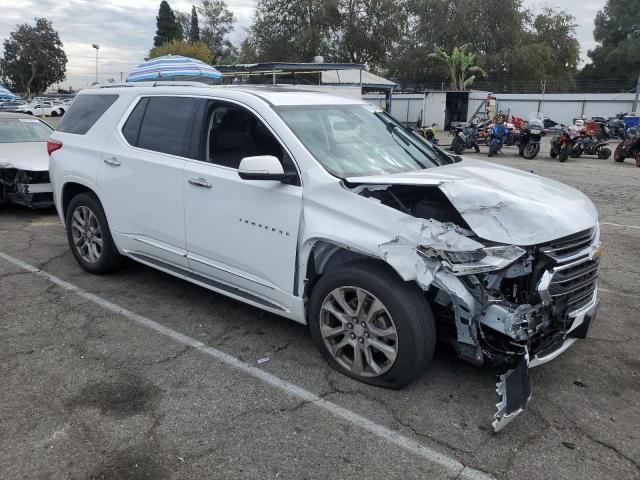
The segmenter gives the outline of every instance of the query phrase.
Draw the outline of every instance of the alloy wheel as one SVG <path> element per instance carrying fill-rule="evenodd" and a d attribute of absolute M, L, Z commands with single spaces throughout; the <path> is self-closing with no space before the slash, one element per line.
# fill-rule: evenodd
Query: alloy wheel
<path fill-rule="evenodd" d="M 326 296 L 320 310 L 320 332 L 325 345 L 335 360 L 343 367 L 355 375 L 363 377 L 376 377 L 385 373 L 394 365 L 398 352 L 398 333 L 392 318 L 384 304 L 370 292 L 358 287 L 344 286 L 335 289 Z"/>
<path fill-rule="evenodd" d="M 104 241 L 102 231 L 96 216 L 87 206 L 78 206 L 73 212 L 71 226 L 73 242 L 74 247 L 82 259 L 89 263 L 97 263 L 100 259 L 102 254 Z"/>

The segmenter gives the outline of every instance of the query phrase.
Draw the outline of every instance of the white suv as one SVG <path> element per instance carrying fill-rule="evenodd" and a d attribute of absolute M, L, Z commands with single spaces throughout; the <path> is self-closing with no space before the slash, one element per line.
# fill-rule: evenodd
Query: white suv
<path fill-rule="evenodd" d="M 278 88 L 210 87 L 175 82 L 102 87 L 81 91 L 49 142 L 50 170 L 56 206 L 67 230 L 69 244 L 80 266 L 97 275 L 119 267 L 124 256 L 218 292 L 309 326 L 311 335 L 327 361 L 344 374 L 374 385 L 398 388 L 417 378 L 432 357 L 437 338 L 454 346 L 461 357 L 477 364 L 497 361 L 510 367 L 497 386 L 502 398 L 494 424 L 498 430 L 524 409 L 530 396 L 529 368 L 556 357 L 578 338 L 584 338 L 599 303 L 596 285 L 600 247 L 597 212 L 587 196 L 560 183 L 518 170 L 446 154 L 377 108 L 357 99 L 321 93 Z"/>

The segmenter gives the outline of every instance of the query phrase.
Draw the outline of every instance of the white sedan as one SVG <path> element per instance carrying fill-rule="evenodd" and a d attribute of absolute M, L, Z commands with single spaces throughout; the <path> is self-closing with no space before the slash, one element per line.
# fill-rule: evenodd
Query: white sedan
<path fill-rule="evenodd" d="M 53 130 L 49 125 L 38 119 L 25 114 L 13 112 L 9 113 L 0 113 L 0 204 L 7 202 L 15 203 L 34 208 L 53 207 L 52 188 L 49 178 L 48 165 L 47 139 Z"/>
<path fill-rule="evenodd" d="M 25 105 L 20 106 L 14 110 L 15 112 L 24 113 L 29 115 L 57 117 L 57 116 L 61 116 L 65 113 L 64 107 L 55 104 L 49 101 L 43 101 L 41 102 L 35 102 Z"/>

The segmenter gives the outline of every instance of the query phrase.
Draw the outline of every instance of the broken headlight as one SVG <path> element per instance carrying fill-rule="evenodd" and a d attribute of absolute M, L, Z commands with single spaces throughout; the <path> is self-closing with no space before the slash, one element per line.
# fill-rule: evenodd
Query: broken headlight
<path fill-rule="evenodd" d="M 428 256 L 439 258 L 443 266 L 456 275 L 463 275 L 500 270 L 508 266 L 526 253 L 524 250 L 516 246 L 493 246 L 471 251 L 457 251 L 435 250 L 431 248 L 421 248 L 421 251 Z"/>

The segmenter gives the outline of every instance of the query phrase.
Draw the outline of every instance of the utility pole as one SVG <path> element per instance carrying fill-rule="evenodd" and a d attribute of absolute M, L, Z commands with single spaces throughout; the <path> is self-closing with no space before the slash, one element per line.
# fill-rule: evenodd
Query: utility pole
<path fill-rule="evenodd" d="M 546 79 L 541 82 L 542 90 L 542 99 L 538 113 L 544 113 L 544 100 L 546 88 Z"/>
<path fill-rule="evenodd" d="M 120 72 L 120 81 L 122 84 L 123 80 L 123 72 Z"/>
<path fill-rule="evenodd" d="M 635 95 L 633 105 L 633 112 L 636 116 L 639 112 L 638 111 L 638 106 L 640 94 L 640 77 L 639 75 L 635 91 Z"/>
<path fill-rule="evenodd" d="M 99 45 L 94 43 L 92 46 L 96 51 L 96 65 L 95 82 L 97 85 L 98 81 L 98 59 L 99 49 Z"/>

